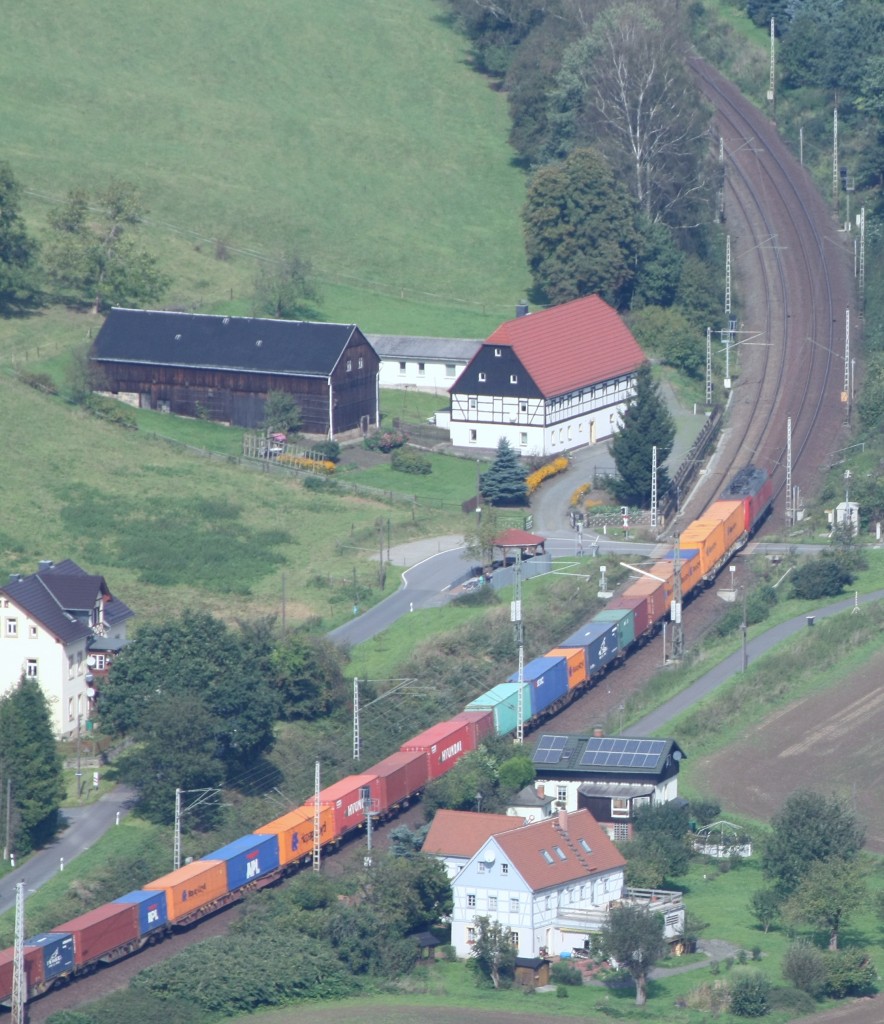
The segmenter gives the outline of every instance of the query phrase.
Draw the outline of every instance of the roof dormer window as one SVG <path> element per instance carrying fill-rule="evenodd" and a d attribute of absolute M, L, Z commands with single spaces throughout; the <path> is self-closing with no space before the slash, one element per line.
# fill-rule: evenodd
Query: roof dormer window
<path fill-rule="evenodd" d="M 485 382 L 487 378 L 487 376 L 485 372 L 479 372 L 478 374 L 478 378 L 479 382 Z"/>
<path fill-rule="evenodd" d="M 511 384 L 517 384 L 518 382 L 518 375 L 516 374 L 511 374 L 509 379 Z"/>
<path fill-rule="evenodd" d="M 494 356 L 499 358 L 502 354 L 502 349 L 499 347 L 495 347 L 494 350 Z"/>

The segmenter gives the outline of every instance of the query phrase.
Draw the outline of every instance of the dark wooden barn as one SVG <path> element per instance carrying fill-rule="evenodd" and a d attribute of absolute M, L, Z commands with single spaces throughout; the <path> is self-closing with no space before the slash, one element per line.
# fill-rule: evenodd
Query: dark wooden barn
<path fill-rule="evenodd" d="M 303 432 L 331 437 L 360 427 L 364 432 L 379 425 L 379 357 L 358 327 L 351 325 L 113 308 L 95 339 L 89 356 L 106 377 L 101 389 L 138 407 L 209 419 L 252 428 L 262 426 L 267 392 L 290 393 L 301 409 Z"/>

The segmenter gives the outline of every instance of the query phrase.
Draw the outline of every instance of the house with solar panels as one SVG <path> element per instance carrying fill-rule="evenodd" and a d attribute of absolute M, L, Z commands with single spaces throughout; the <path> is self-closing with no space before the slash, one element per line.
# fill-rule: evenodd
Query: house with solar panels
<path fill-rule="evenodd" d="M 482 345 L 450 388 L 450 437 L 455 447 L 495 449 L 504 437 L 514 450 L 524 455 L 556 455 L 609 438 L 618 429 L 623 411 L 634 393 L 636 370 L 647 358 L 626 325 L 614 309 L 597 296 L 588 296 L 545 310 L 519 316 L 499 326 Z"/>
<path fill-rule="evenodd" d="M 589 737 L 542 734 L 531 757 L 537 774 L 534 788 L 568 811 L 587 809 L 613 840 L 620 842 L 632 838 L 632 824 L 637 808 L 646 805 L 656 805 L 678 800 L 677 780 L 681 762 L 687 755 L 673 739 L 594 735 Z"/>
<path fill-rule="evenodd" d="M 89 719 L 102 678 L 106 676 L 113 658 L 126 645 L 128 621 L 135 615 L 125 603 L 111 594 L 104 577 L 88 573 L 73 561 L 65 560 L 58 564 L 44 559 L 34 574 L 13 573 L 0 589 L 0 694 L 7 692 L 24 676 L 38 681 L 47 699 L 55 733 L 60 737 L 73 735 Z"/>

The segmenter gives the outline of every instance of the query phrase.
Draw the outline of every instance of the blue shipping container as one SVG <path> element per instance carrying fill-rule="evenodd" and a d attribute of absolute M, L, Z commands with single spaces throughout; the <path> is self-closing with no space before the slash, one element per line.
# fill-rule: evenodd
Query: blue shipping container
<path fill-rule="evenodd" d="M 532 660 L 523 667 L 523 683 L 530 685 L 531 699 L 531 714 L 536 716 L 568 692 L 568 668 L 566 659 L 562 656 L 544 656 Z M 508 682 L 518 683 L 518 671 L 509 677 Z"/>
<path fill-rule="evenodd" d="M 613 661 L 619 650 L 616 624 L 593 620 L 583 626 L 559 646 L 565 648 L 581 647 L 585 650 L 587 678 L 590 678 Z"/>
<path fill-rule="evenodd" d="M 618 630 L 618 645 L 621 650 L 629 647 L 635 639 L 634 614 L 632 609 L 605 608 L 596 614 L 593 621 L 602 622 L 615 622 Z"/>
<path fill-rule="evenodd" d="M 279 853 L 277 836 L 252 834 L 241 838 L 207 855 L 204 859 L 208 861 L 222 861 L 226 864 L 228 889 L 233 891 L 279 868 Z"/>
<path fill-rule="evenodd" d="M 48 980 L 74 968 L 74 939 L 70 933 L 43 933 L 25 941 L 25 946 L 41 948 L 43 953 L 43 966 L 44 978 Z"/>
<path fill-rule="evenodd" d="M 142 936 L 152 931 L 168 925 L 168 918 L 166 896 L 164 891 L 137 890 L 129 893 L 113 901 L 117 903 L 138 904 L 139 935 Z"/>
<path fill-rule="evenodd" d="M 503 683 L 497 685 L 470 703 L 465 711 L 491 709 L 494 715 L 495 731 L 496 735 L 505 735 L 514 731 L 518 724 L 518 683 Z M 530 688 L 529 684 L 523 684 L 523 721 L 527 721 L 532 714 Z"/>

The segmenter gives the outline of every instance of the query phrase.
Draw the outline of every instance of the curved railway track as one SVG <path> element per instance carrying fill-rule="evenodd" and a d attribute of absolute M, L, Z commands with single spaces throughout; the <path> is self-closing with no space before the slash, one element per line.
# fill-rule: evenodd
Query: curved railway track
<path fill-rule="evenodd" d="M 728 425 L 717 454 L 693 496 L 686 519 L 715 497 L 732 471 L 751 460 L 767 469 L 774 481 L 776 510 L 770 520 L 779 528 L 785 510 L 787 421 L 792 419 L 792 478 L 803 494 L 815 490 L 818 470 L 838 447 L 844 418 L 840 397 L 843 379 L 844 318 L 852 297 L 846 250 L 830 213 L 804 168 L 792 157 L 770 121 L 703 60 L 690 61 L 705 95 L 713 103 L 725 161 L 725 207 L 731 228 L 732 265 L 740 293 L 745 344 L 739 348 L 741 372 L 730 395 Z"/>

